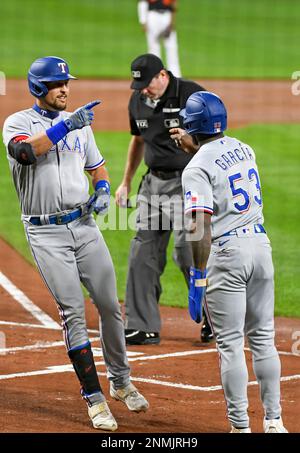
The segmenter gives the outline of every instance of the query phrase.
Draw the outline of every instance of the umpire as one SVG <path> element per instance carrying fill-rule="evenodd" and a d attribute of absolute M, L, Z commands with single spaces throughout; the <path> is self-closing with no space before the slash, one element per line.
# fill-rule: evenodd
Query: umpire
<path fill-rule="evenodd" d="M 173 259 L 183 273 L 188 284 L 189 278 L 189 269 L 192 264 L 192 256 L 190 244 L 186 242 L 183 227 L 176 228 L 176 224 L 183 211 L 181 176 L 183 170 L 192 157 L 182 151 L 170 137 L 169 130 L 182 124 L 178 112 L 184 107 L 188 98 L 191 94 L 204 88 L 194 82 L 174 77 L 172 73 L 165 69 L 160 58 L 150 53 L 138 57 L 131 63 L 132 82 L 131 87 L 134 91 L 129 102 L 129 115 L 132 138 L 129 145 L 126 165 L 122 182 L 116 192 L 116 203 L 126 208 L 127 198 L 131 190 L 131 182 L 138 167 L 144 157 L 148 170 L 141 181 L 138 198 L 137 232 L 132 241 L 129 259 L 125 305 L 125 329 L 126 343 L 130 345 L 144 344 L 158 344 L 160 340 L 161 321 L 158 304 L 161 293 L 160 279 L 166 264 L 166 252 L 172 229 L 174 233 L 174 246 Z M 210 341 L 213 337 L 209 325 L 205 319 L 201 333 L 202 341 Z"/>

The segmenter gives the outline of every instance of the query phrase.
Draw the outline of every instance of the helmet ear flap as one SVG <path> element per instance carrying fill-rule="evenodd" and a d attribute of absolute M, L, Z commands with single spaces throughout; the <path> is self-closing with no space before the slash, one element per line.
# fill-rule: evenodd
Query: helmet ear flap
<path fill-rule="evenodd" d="M 199 142 L 197 134 L 196 135 L 192 135 L 192 139 L 193 143 L 195 146 L 199 146 L 200 143 Z"/>
<path fill-rule="evenodd" d="M 45 83 L 39 82 L 35 77 L 29 76 L 28 79 L 29 89 L 31 93 L 33 96 L 38 98 L 45 97 L 48 93 L 48 89 Z"/>

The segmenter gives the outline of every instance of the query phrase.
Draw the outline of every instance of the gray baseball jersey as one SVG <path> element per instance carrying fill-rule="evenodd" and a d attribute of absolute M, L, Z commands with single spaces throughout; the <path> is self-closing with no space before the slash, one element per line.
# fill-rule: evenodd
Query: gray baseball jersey
<path fill-rule="evenodd" d="M 95 141 L 93 133 L 90 127 L 84 127 L 83 129 L 71 131 L 58 144 L 53 146 L 49 152 L 38 157 L 35 165 L 23 166 L 10 156 L 7 151 L 10 168 L 21 205 L 21 210 L 24 215 L 33 215 L 50 214 L 71 209 L 86 202 L 89 197 L 89 185 L 87 177 L 82 170 L 92 170 L 105 163 L 99 151 Z M 53 120 L 30 108 L 13 114 L 6 119 L 3 129 L 3 137 L 6 148 L 10 140 L 18 136 L 28 137 L 46 130 L 60 121 L 70 116 L 70 113 L 62 112 Z"/>
<path fill-rule="evenodd" d="M 89 182 L 83 170 L 94 170 L 105 163 L 97 147 L 91 127 L 84 128 L 70 132 L 44 155 L 39 156 L 33 165 L 25 166 L 20 164 L 7 153 L 10 167 L 14 182 L 20 201 L 26 236 L 33 256 L 43 280 L 57 303 L 62 322 L 66 346 L 68 351 L 81 347 L 89 341 L 85 317 L 85 303 L 81 287 L 81 283 L 87 288 L 101 317 L 100 328 L 104 359 L 107 367 L 109 379 L 113 381 L 116 387 L 128 385 L 130 372 L 126 353 L 123 321 L 117 296 L 115 272 L 109 251 L 92 215 L 84 214 L 79 218 L 65 224 L 31 224 L 30 216 L 43 216 L 71 209 L 86 202 L 89 197 Z M 18 137 L 25 139 L 49 128 L 71 114 L 62 111 L 54 120 L 49 118 L 49 112 L 35 111 L 36 107 L 15 113 L 7 118 L 4 125 L 3 136 L 6 147 L 11 140 Z M 97 392 L 89 397 L 90 405 L 104 400 L 101 392 Z"/>
<path fill-rule="evenodd" d="M 184 170 L 182 179 L 185 198 L 185 212 L 200 211 L 211 214 L 212 236 L 211 250 L 207 265 L 208 286 L 206 293 L 206 306 L 217 342 L 220 355 L 221 378 L 227 405 L 228 418 L 234 427 L 245 428 L 249 426 L 247 390 L 248 374 L 244 352 L 244 334 L 246 334 L 253 358 L 253 369 L 260 386 L 261 397 L 266 417 L 271 420 L 280 417 L 281 412 L 280 399 L 280 361 L 274 342 L 274 272 L 270 242 L 263 227 L 262 201 L 260 180 L 253 149 L 236 139 L 226 136 L 203 145 Z"/>
<path fill-rule="evenodd" d="M 255 160 L 255 154 L 252 148 L 236 139 L 226 136 L 218 140 L 205 144 L 196 154 L 186 167 L 182 175 L 185 198 L 185 213 L 198 210 L 213 214 L 212 221 L 212 239 L 216 238 L 235 228 L 250 224 L 263 224 L 261 188 L 257 166 Z"/>

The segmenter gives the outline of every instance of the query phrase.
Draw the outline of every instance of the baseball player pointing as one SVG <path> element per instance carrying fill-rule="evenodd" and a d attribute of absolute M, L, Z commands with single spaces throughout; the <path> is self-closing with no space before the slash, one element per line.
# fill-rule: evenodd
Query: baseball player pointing
<path fill-rule="evenodd" d="M 250 146 L 223 134 L 227 127 L 227 115 L 225 107 L 221 99 L 213 93 L 199 91 L 190 96 L 182 113 L 185 129 L 189 133 L 188 137 L 183 136 L 180 130 L 172 130 L 172 138 L 183 141 L 185 148 L 191 137 L 199 150 L 185 168 L 182 176 L 186 216 L 192 216 L 191 236 L 194 262 L 195 267 L 190 268 L 189 309 L 192 318 L 197 322 L 201 321 L 201 308 L 206 293 L 206 300 L 220 355 L 221 376 L 232 433 L 251 433 L 249 425 L 247 391 L 248 375 L 244 352 L 244 333 L 248 340 L 253 359 L 253 368 L 260 387 L 260 392 L 265 414 L 263 423 L 264 433 L 287 433 L 281 418 L 280 393 L 280 361 L 274 342 L 274 273 L 270 243 L 263 225 L 261 184 L 253 150 Z"/>
<path fill-rule="evenodd" d="M 69 80 L 74 78 L 69 72 L 68 64 L 59 57 L 45 57 L 37 60 L 32 64 L 28 73 L 29 91 L 37 99 L 33 107 L 16 113 L 6 119 L 3 130 L 3 136 L 12 175 L 20 202 L 27 239 L 37 266 L 46 285 L 57 303 L 61 318 L 67 351 L 81 385 L 81 393 L 88 405 L 88 413 L 95 428 L 113 431 L 117 428 L 117 423 L 110 411 L 98 379 L 86 326 L 84 301 L 80 283 L 87 288 L 101 316 L 100 327 L 103 354 L 110 383 L 110 396 L 126 404 L 129 410 L 138 412 L 147 410 L 149 404 L 130 382 L 130 371 L 126 354 L 123 324 L 116 292 L 116 281 L 112 260 L 103 238 L 91 213 L 104 214 L 109 210 L 110 186 L 104 160 L 97 147 L 91 127 L 94 114 L 92 109 L 101 101 L 93 101 L 71 113 L 65 112 L 69 91 Z M 89 197 L 89 185 L 85 170 L 91 177 L 95 192 Z"/>

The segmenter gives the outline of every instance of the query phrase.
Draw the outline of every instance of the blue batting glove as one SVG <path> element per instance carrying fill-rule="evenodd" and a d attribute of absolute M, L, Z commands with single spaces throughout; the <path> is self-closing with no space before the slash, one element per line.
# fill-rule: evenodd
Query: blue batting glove
<path fill-rule="evenodd" d="M 191 317 L 196 323 L 200 323 L 202 319 L 202 306 L 203 300 L 205 296 L 207 284 L 206 273 L 206 269 L 203 271 L 194 267 L 190 267 L 190 282 L 189 287 L 188 302 L 189 312 Z"/>
<path fill-rule="evenodd" d="M 105 215 L 108 211 L 110 203 L 110 185 L 108 181 L 104 180 L 101 180 L 96 183 L 95 191 L 92 195 L 88 201 L 87 205 L 88 213 L 96 212 L 96 214 Z"/>
<path fill-rule="evenodd" d="M 101 103 L 100 99 L 95 101 L 91 102 L 82 107 L 81 107 L 74 112 L 70 117 L 64 120 L 64 122 L 69 131 L 69 132 L 76 129 L 80 129 L 91 124 L 94 118 L 94 113 L 92 110 L 92 108 Z"/>

